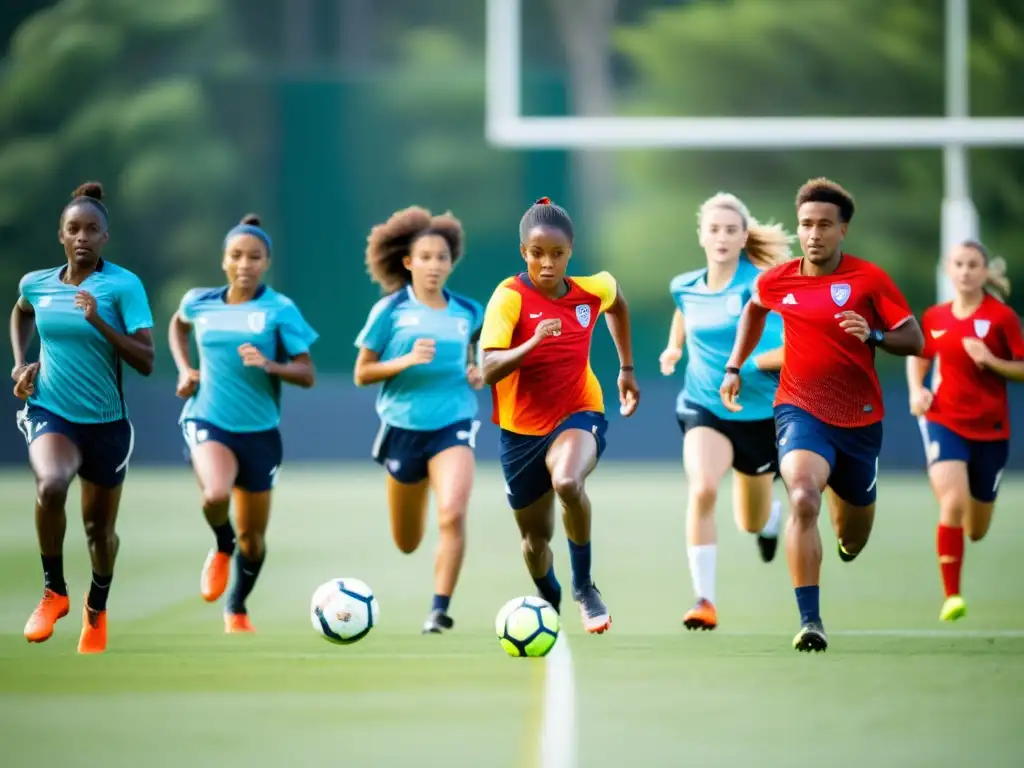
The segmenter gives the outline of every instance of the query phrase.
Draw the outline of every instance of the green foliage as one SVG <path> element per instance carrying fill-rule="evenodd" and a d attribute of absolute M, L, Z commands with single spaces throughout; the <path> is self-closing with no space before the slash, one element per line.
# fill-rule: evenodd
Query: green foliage
<path fill-rule="evenodd" d="M 56 240 L 58 215 L 72 189 L 86 179 L 97 179 L 105 185 L 111 211 L 111 239 L 107 256 L 138 273 L 150 289 L 158 324 L 170 314 L 186 285 L 217 278 L 220 236 L 240 215 L 229 203 L 240 194 L 242 159 L 219 124 L 214 89 L 225 84 L 225 73 L 236 74 L 245 69 L 245 57 L 227 27 L 223 0 L 176 0 L 170 3 L 140 3 L 133 0 L 63 0 L 26 20 L 16 33 L 0 77 L 0 229 L 4 234 L 6 255 L 0 264 L 0 282 L 13 287 L 23 272 L 59 263 L 63 258 Z"/>
<path fill-rule="evenodd" d="M 943 3 L 939 0 L 904 3 L 864 0 L 853 3 L 817 3 L 786 0 L 737 0 L 650 11 L 637 25 L 619 28 L 615 43 L 634 74 L 625 110 L 632 115 L 923 116 L 943 114 Z M 667 307 L 666 277 L 700 265 L 704 259 L 694 238 L 698 203 L 722 188 L 744 197 L 757 217 L 793 224 L 792 194 L 805 179 L 826 174 L 847 186 L 858 199 L 859 210 L 848 237 L 848 248 L 886 266 L 919 309 L 934 299 L 942 178 L 939 151 L 923 151 L 641 152 L 620 155 L 624 202 L 606 222 L 604 259 L 622 275 L 643 252 L 644 270 L 633 270 L 629 284 L 633 295 L 658 299 Z M 1024 92 L 1018 87 L 1024 72 L 1024 11 L 1011 0 L 972 1 L 971 90 L 976 114 L 1024 115 Z M 1024 152 L 1004 150 L 972 151 L 973 192 L 982 220 L 982 235 L 997 250 L 1009 254 L 1024 251 L 1024 236 L 1017 224 L 1024 210 Z M 1024 260 L 1009 258 L 1017 282 L 1024 281 Z"/>

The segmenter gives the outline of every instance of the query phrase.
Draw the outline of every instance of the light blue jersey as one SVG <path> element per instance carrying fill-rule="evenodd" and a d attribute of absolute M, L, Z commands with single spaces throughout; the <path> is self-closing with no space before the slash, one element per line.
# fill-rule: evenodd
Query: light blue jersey
<path fill-rule="evenodd" d="M 75 296 L 81 289 L 95 296 L 99 316 L 117 331 L 131 335 L 139 330 L 152 328 L 153 320 L 144 287 L 135 274 L 108 261 L 100 260 L 96 270 L 77 287 L 61 281 L 67 266 L 32 272 L 23 277 L 19 286 L 20 295 L 34 308 L 36 326 L 40 339 L 40 365 L 33 394 L 28 402 L 74 423 L 87 424 L 115 422 L 128 416 L 122 390 L 123 362 L 113 347 L 86 319 L 82 310 L 74 307 Z"/>
<path fill-rule="evenodd" d="M 469 346 L 476 341 L 483 323 L 483 308 L 479 303 L 447 291 L 443 294 L 449 303 L 445 309 L 432 309 L 417 300 L 410 285 L 376 303 L 355 342 L 356 347 L 371 349 L 382 361 L 398 358 L 410 352 L 417 338 L 428 338 L 436 341 L 435 357 L 431 363 L 408 368 L 382 384 L 377 401 L 377 411 L 382 421 L 389 426 L 418 431 L 433 431 L 476 416 L 478 408 L 477 398 L 466 380 Z"/>
<path fill-rule="evenodd" d="M 178 312 L 181 319 L 192 325 L 200 360 L 199 388 L 183 407 L 181 419 L 201 419 L 229 432 L 242 433 L 260 432 L 277 428 L 280 422 L 281 380 L 259 368 L 245 366 L 238 350 L 244 343 L 253 344 L 268 360 L 283 362 L 308 352 L 319 335 L 305 320 L 296 306 L 290 299 L 267 286 L 261 286 L 251 301 L 238 304 L 226 303 L 227 287 L 191 290 L 183 297 Z"/>
<path fill-rule="evenodd" d="M 740 401 L 743 410 L 733 414 L 722 405 L 719 390 L 736 337 L 739 319 L 761 271 L 746 258 L 745 252 L 740 257 L 733 279 L 722 291 L 710 292 L 706 280 L 707 268 L 679 275 L 671 281 L 670 291 L 685 320 L 685 351 L 687 356 L 684 386 L 677 399 L 677 413 L 685 412 L 687 404 L 703 407 L 721 419 L 749 421 L 773 419 L 773 403 L 777 386 L 777 375 L 757 370 L 753 362 L 757 355 L 782 346 L 783 321 L 775 312 L 769 313 L 762 339 L 743 367 Z"/>

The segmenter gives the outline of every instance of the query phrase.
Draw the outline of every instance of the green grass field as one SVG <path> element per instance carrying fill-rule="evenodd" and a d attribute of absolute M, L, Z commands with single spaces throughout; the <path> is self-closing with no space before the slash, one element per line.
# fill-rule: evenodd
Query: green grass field
<path fill-rule="evenodd" d="M 32 522 L 32 484 L 28 471 L 0 475 L 0 763 L 4 766 L 276 766 L 308 763 L 353 766 L 536 766 L 546 662 L 506 658 L 492 634 L 493 615 L 507 598 L 532 592 L 496 470 L 481 471 L 471 512 L 469 554 L 452 610 L 458 627 L 448 636 L 419 636 L 431 591 L 433 534 L 413 556 L 400 555 L 389 540 L 381 474 L 370 464 L 357 467 L 285 468 L 278 491 L 265 568 L 250 603 L 256 636 L 224 636 L 220 610 L 198 597 L 199 570 L 212 538 L 202 521 L 193 482 L 186 470 L 133 471 L 126 486 L 120 524 L 122 548 L 110 604 L 110 649 L 103 657 L 78 657 L 79 605 L 90 578 L 76 502 L 70 506 L 66 569 L 75 607 L 46 645 L 28 646 L 21 630 L 41 591 L 41 576 Z M 735 532 L 725 497 L 720 513 L 719 632 L 689 635 L 679 622 L 691 599 L 684 549 L 684 486 L 677 468 L 605 465 L 589 483 L 595 505 L 594 574 L 615 616 L 612 632 L 586 637 L 572 609 L 563 616 L 574 661 L 580 766 L 909 766 L 1024 766 L 1024 731 L 1021 727 L 1024 662 L 1024 577 L 1016 574 L 1024 532 L 1024 479 L 1007 479 L 991 536 L 966 552 L 967 619 L 950 628 L 937 622 L 941 592 L 933 553 L 935 506 L 923 478 L 883 474 L 875 532 L 866 552 L 852 565 L 840 564 L 824 526 L 823 614 L 832 639 L 828 654 L 807 657 L 789 647 L 798 620 L 782 552 L 772 565 L 760 563 L 752 538 Z M 335 576 L 358 576 L 373 586 L 381 604 L 382 624 L 360 645 L 338 648 L 315 636 L 308 617 L 310 594 L 319 583 Z M 564 541 L 560 534 L 555 549 L 563 584 L 569 580 Z"/>

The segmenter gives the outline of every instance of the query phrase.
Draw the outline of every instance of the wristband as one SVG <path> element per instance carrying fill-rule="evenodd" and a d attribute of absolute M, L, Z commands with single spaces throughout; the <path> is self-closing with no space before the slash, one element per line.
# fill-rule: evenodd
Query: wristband
<path fill-rule="evenodd" d="M 725 371 L 728 374 L 740 375 L 740 368 L 733 366 L 726 366 Z"/>
<path fill-rule="evenodd" d="M 866 342 L 868 345 L 873 347 L 881 344 L 884 340 L 884 333 L 880 330 L 875 329 L 870 331 Z"/>
<path fill-rule="evenodd" d="M 624 365 L 620 366 L 620 371 L 625 371 L 630 372 L 634 371 L 634 366 L 632 365 Z"/>

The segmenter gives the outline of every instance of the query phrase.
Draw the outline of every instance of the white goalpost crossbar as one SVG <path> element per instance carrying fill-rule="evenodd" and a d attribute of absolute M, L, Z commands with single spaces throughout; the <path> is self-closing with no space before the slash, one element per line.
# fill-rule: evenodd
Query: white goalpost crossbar
<path fill-rule="evenodd" d="M 978 216 L 970 197 L 967 149 L 971 147 L 1024 147 L 1024 117 L 1000 118 L 971 118 L 968 113 L 968 0 L 945 0 L 945 51 L 946 115 L 941 117 L 799 118 L 735 117 L 532 117 L 523 115 L 521 104 L 522 74 L 522 0 L 486 0 L 486 138 L 492 145 L 521 149 L 602 150 L 647 149 L 720 149 L 755 150 L 806 149 L 887 149 L 930 148 L 943 150 L 944 194 L 941 213 L 943 254 L 957 241 L 978 236 Z M 949 297 L 950 286 L 939 269 L 938 292 L 941 301 Z"/>

